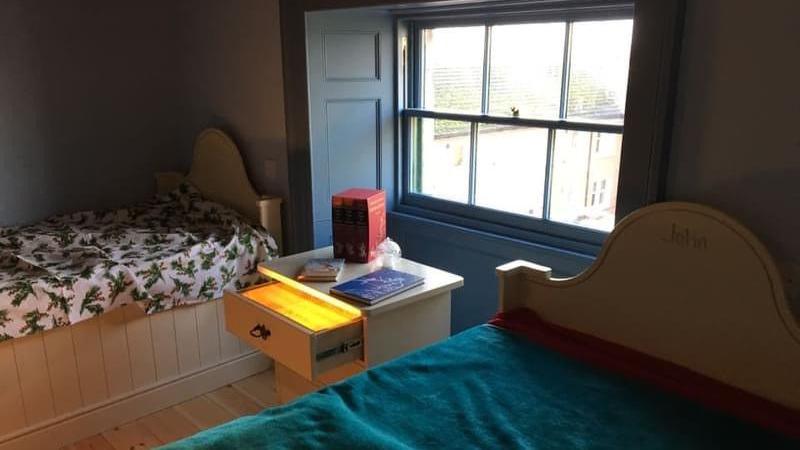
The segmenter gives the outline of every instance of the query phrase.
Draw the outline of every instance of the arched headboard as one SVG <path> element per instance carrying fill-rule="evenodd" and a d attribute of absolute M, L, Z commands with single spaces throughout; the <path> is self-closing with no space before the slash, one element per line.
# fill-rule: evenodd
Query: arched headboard
<path fill-rule="evenodd" d="M 177 173 L 162 173 L 156 174 L 159 193 L 167 192 L 175 188 L 181 181 L 186 180 L 199 190 L 205 198 L 232 208 L 255 223 L 259 223 L 271 233 L 280 247 L 282 241 L 281 208 L 282 199 L 276 197 L 260 196 L 249 181 L 239 149 L 230 137 L 219 129 L 211 128 L 203 130 L 197 137 L 194 145 L 193 162 L 187 176 Z"/>
<path fill-rule="evenodd" d="M 677 364 L 788 407 L 800 410 L 800 327 L 792 314 L 776 264 L 762 243 L 746 228 L 728 216 L 711 208 L 691 203 L 669 202 L 642 208 L 621 221 L 610 235 L 595 263 L 583 273 L 573 278 L 553 279 L 548 268 L 520 260 L 499 267 L 501 310 L 507 311 L 526 306 L 549 322 L 604 339 Z"/>

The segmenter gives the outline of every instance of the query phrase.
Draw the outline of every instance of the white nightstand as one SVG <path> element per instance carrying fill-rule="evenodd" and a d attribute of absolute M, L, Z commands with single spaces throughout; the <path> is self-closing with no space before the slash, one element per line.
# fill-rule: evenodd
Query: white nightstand
<path fill-rule="evenodd" d="M 378 261 L 365 264 L 347 263 L 338 282 L 317 283 L 293 281 L 309 258 L 332 258 L 332 246 L 277 259 L 259 266 L 260 271 L 278 282 L 225 295 L 226 323 L 228 330 L 275 359 L 275 379 L 280 401 L 287 401 L 419 348 L 447 338 L 450 334 L 451 291 L 463 285 L 463 277 L 401 258 L 394 269 L 425 277 L 424 284 L 371 306 L 339 299 L 331 301 L 329 291 L 332 286 L 371 272 L 381 267 Z M 330 323 L 310 320 L 320 310 Z M 284 303 L 272 301 L 286 298 Z"/>

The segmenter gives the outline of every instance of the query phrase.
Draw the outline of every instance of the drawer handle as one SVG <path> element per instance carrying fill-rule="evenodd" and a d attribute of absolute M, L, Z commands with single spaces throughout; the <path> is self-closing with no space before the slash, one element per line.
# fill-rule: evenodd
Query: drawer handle
<path fill-rule="evenodd" d="M 270 330 L 266 328 L 264 324 L 257 324 L 251 329 L 249 333 L 253 338 L 259 338 L 263 340 L 267 340 L 267 339 L 271 334 Z"/>

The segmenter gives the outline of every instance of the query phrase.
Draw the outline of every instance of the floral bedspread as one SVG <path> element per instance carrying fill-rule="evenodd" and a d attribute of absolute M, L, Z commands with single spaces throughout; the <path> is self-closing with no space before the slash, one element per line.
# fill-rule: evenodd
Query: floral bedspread
<path fill-rule="evenodd" d="M 163 311 L 179 305 L 196 303 L 221 297 L 225 288 L 242 288 L 258 280 L 257 262 L 277 253 L 276 242 L 265 230 L 251 226 L 236 212 L 204 199 L 187 183 L 176 191 L 132 207 L 102 212 L 88 211 L 54 217 L 33 225 L 0 229 L 0 341 L 75 323 L 136 301 L 148 313 Z"/>

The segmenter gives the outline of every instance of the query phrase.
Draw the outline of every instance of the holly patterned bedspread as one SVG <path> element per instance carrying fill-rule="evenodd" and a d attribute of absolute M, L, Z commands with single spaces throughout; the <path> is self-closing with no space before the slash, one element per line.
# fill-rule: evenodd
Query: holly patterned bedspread
<path fill-rule="evenodd" d="M 264 230 L 251 225 L 235 211 L 206 200 L 190 185 L 184 184 L 174 192 L 131 207 L 108 211 L 89 211 L 53 217 L 33 225 L 0 229 L 0 341 L 75 323 L 134 302 L 138 302 L 147 313 L 159 312 L 180 305 L 196 303 L 221 297 L 225 288 L 242 288 L 258 280 L 257 262 L 277 253 L 276 241 Z"/>

